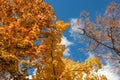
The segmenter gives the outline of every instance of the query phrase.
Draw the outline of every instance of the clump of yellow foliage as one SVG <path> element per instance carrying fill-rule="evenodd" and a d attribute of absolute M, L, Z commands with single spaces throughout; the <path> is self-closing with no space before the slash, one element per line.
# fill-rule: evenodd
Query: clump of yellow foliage
<path fill-rule="evenodd" d="M 86 59 L 83 63 L 77 62 L 75 62 L 70 59 L 64 59 L 63 57 L 63 61 L 65 64 L 66 65 L 64 70 L 60 77 L 60 80 L 69 80 L 67 79 L 72 80 L 107 80 L 107 78 L 103 75 L 97 74 L 97 71 L 102 68 L 100 61 L 97 57 L 93 57 Z"/>

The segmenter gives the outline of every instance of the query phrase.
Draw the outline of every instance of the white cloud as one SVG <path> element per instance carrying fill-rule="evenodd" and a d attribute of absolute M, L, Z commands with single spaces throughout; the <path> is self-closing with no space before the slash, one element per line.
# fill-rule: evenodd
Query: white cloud
<path fill-rule="evenodd" d="M 80 38 L 80 34 L 83 34 L 84 33 L 82 29 L 84 29 L 83 23 L 81 19 L 74 18 L 70 20 L 72 21 L 69 23 L 71 23 L 71 27 L 70 32 L 72 37 L 73 36 L 75 38 Z"/>
<path fill-rule="evenodd" d="M 63 56 L 67 57 L 70 56 L 70 49 L 68 48 L 67 47 L 63 53 Z"/>
<path fill-rule="evenodd" d="M 61 43 L 61 44 L 66 46 L 67 47 L 73 44 L 73 43 L 68 40 L 65 36 L 62 36 Z"/>
<path fill-rule="evenodd" d="M 95 56 L 94 53 L 93 54 L 90 50 L 87 54 L 88 54 L 89 58 Z"/>
<path fill-rule="evenodd" d="M 30 76 L 26 76 L 26 78 L 32 80 L 32 75 L 28 75 Z"/>
<path fill-rule="evenodd" d="M 73 44 L 73 43 L 68 40 L 65 36 L 62 36 L 61 43 L 63 46 L 64 44 L 66 48 L 64 52 L 63 51 L 63 56 L 67 57 L 70 56 L 70 50 L 69 46 Z"/>
<path fill-rule="evenodd" d="M 111 64 L 106 64 L 108 65 L 103 65 L 102 70 L 101 68 L 98 72 L 98 74 L 102 74 L 106 76 L 108 80 L 120 80 L 120 76 L 115 72 L 116 70 L 116 68 L 115 67 L 110 65 Z"/>

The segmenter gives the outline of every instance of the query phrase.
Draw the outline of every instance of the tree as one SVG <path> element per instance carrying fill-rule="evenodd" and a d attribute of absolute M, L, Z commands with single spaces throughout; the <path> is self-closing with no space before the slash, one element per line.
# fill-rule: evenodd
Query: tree
<path fill-rule="evenodd" d="M 55 17 L 53 12 L 52 9 L 49 4 L 46 3 L 41 0 L 25 0 L 27 1 L 21 0 L 0 0 L 0 24 L 1 22 L 0 32 L 0 74 L 2 78 L 5 78 L 7 73 L 8 74 L 10 75 L 10 78 L 16 79 L 16 78 L 21 80 L 22 79 L 26 79 L 24 78 L 30 74 L 28 74 L 28 70 L 30 67 L 34 68 L 38 68 L 37 73 L 41 72 L 45 75 L 41 77 L 43 78 L 43 77 L 47 80 L 48 76 L 50 79 L 54 79 L 54 77 L 59 75 L 62 72 L 62 68 L 60 67 L 64 66 L 64 65 L 61 60 L 62 52 L 64 50 L 64 46 L 60 45 L 60 42 L 61 34 L 64 30 L 69 24 L 62 21 L 55 21 L 51 22 L 54 18 Z M 53 64 L 55 61 L 59 63 L 60 64 Z M 61 69 L 59 72 L 55 72 L 58 70 L 55 69 Z M 59 53 L 57 55 L 56 53 L 59 49 Z M 38 41 L 39 45 L 38 44 L 34 44 Z M 44 70 L 44 73 L 41 71 Z M 57 66 L 58 68 L 55 67 Z M 43 70 L 38 70 L 41 69 Z"/>
<path fill-rule="evenodd" d="M 101 56 L 102 54 L 109 53 L 116 54 L 113 56 L 112 54 L 112 57 L 110 56 L 111 54 L 108 54 L 107 58 L 117 60 L 115 59 L 119 60 L 120 56 L 120 8 L 119 4 L 118 4 L 114 2 L 112 2 L 107 8 L 103 16 L 98 16 L 96 17 L 96 21 L 94 22 L 91 21 L 89 15 L 86 11 L 81 12 L 80 17 L 76 22 L 72 22 L 72 25 L 75 26 L 75 25 L 78 26 L 76 31 L 75 29 L 73 32 L 73 33 L 77 33 L 78 35 L 82 37 L 82 39 L 86 39 L 83 41 L 87 41 L 86 44 L 87 45 L 88 45 L 87 51 L 88 50 L 90 52 L 97 53 L 98 56 Z M 103 57 L 106 55 L 102 56 Z"/>
<path fill-rule="evenodd" d="M 9 80 L 7 79 L 20 80 L 28 80 L 27 76 L 32 75 L 32 79 L 35 80 L 65 80 L 69 77 L 68 76 L 63 79 L 60 77 L 64 76 L 63 74 L 66 69 L 65 68 L 67 65 L 62 58 L 62 55 L 65 48 L 65 46 L 60 44 L 61 40 L 61 36 L 64 31 L 69 25 L 69 23 L 65 23 L 59 20 L 57 21 L 56 22 L 55 17 L 53 11 L 51 7 L 48 3 L 46 3 L 41 0 L 0 0 L 0 79 Z M 93 68 L 87 64 L 89 64 L 92 62 L 85 63 L 85 64 L 87 68 L 87 66 L 91 68 Z M 35 70 L 35 75 L 29 72 L 34 72 L 32 71 L 28 71 L 32 69 Z M 92 66 L 97 64 L 96 63 L 92 65 Z M 70 75 L 71 77 L 75 75 Z"/>
<path fill-rule="evenodd" d="M 96 21 L 91 21 L 90 18 L 89 13 L 85 11 L 83 11 L 80 13 L 80 17 L 78 19 L 71 21 L 72 28 L 71 31 L 72 35 L 76 38 L 80 38 L 78 39 L 81 43 L 79 44 L 86 44 L 86 46 L 81 48 L 80 47 L 80 51 L 87 53 L 91 55 L 92 54 L 102 59 L 106 63 L 110 63 L 110 65 L 114 66 L 116 70 L 114 71 L 119 74 L 120 70 L 120 8 L 119 3 L 111 2 L 110 5 L 108 5 L 105 12 L 103 16 L 98 15 L 97 17 L 96 15 Z"/>
<path fill-rule="evenodd" d="M 96 57 L 91 57 L 87 59 L 82 63 L 78 62 L 75 62 L 69 59 L 63 59 L 63 63 L 64 62 L 66 66 L 65 65 L 65 69 L 60 77 L 62 78 L 59 80 L 69 80 L 67 79 L 72 80 L 107 80 L 107 78 L 105 76 L 98 73 L 97 73 L 99 69 L 101 69 L 102 68 L 100 60 Z"/>

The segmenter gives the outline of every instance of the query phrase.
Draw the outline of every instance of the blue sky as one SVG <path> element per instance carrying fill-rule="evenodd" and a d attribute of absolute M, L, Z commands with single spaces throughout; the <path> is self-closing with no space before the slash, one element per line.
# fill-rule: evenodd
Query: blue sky
<path fill-rule="evenodd" d="M 50 3 L 48 4 L 52 5 L 54 11 L 56 16 L 57 16 L 57 18 L 65 21 L 69 21 L 70 19 L 74 17 L 78 17 L 80 12 L 84 10 L 88 11 L 90 14 L 92 19 L 94 18 L 96 14 L 98 14 L 103 13 L 107 5 L 112 1 L 114 0 L 45 0 L 43 1 Z M 115 0 L 118 2 L 120 2 L 120 0 Z"/>
<path fill-rule="evenodd" d="M 90 17 L 90 19 L 93 21 L 95 21 L 96 15 L 103 15 L 104 12 L 108 4 L 110 4 L 110 2 L 114 1 L 112 0 L 43 0 L 48 3 L 52 6 L 56 16 L 58 20 L 62 20 L 66 22 L 70 22 L 72 20 L 70 19 L 77 18 L 78 18 L 80 14 L 81 11 L 86 10 L 88 13 L 89 11 Z M 68 40 L 73 44 L 71 44 L 68 46 L 66 47 L 70 49 L 69 50 L 67 48 L 67 51 L 69 51 L 70 55 L 69 58 L 71 58 L 76 61 L 81 60 L 79 61 L 84 61 L 87 57 L 84 53 L 80 52 L 81 51 L 77 49 L 84 46 L 85 45 L 80 45 L 79 42 L 79 40 L 74 40 L 70 35 L 70 28 L 71 27 L 67 28 L 63 35 L 68 38 L 66 39 Z M 118 2 L 120 2 L 120 0 L 115 0 Z"/>
<path fill-rule="evenodd" d="M 88 13 L 89 11 L 90 17 L 90 19 L 93 21 L 95 21 L 96 15 L 103 15 L 104 12 L 106 8 L 113 0 L 43 0 L 48 3 L 52 6 L 52 7 L 56 16 L 58 20 L 62 20 L 66 22 L 70 22 L 72 20 L 70 19 L 77 18 L 79 17 L 81 11 L 86 10 Z M 88 57 L 85 54 L 80 52 L 81 51 L 77 49 L 84 46 L 85 45 L 80 45 L 78 39 L 77 41 L 73 39 L 70 35 L 70 28 L 71 27 L 67 28 L 63 35 L 66 37 L 67 37 L 68 40 L 74 44 L 67 46 L 69 47 L 69 51 L 70 55 L 69 58 L 71 58 L 76 61 L 81 60 L 79 61 L 83 61 Z M 120 2 L 120 0 L 115 0 L 113 1 Z"/>

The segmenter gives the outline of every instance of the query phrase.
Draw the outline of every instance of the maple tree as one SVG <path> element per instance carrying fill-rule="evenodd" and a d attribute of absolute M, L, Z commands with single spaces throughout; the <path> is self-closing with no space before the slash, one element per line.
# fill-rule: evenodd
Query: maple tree
<path fill-rule="evenodd" d="M 65 46 L 60 44 L 61 42 L 61 36 L 64 31 L 69 25 L 69 23 L 64 23 L 64 22 L 60 20 L 56 21 L 54 13 L 51 7 L 48 3 L 46 3 L 41 0 L 0 0 L 0 79 L 4 79 L 23 80 L 29 80 L 26 77 L 30 75 L 29 73 L 29 69 L 32 68 L 36 70 L 35 75 L 32 74 L 32 79 L 35 80 L 64 80 L 68 79 L 68 76 L 69 75 L 65 75 L 66 73 L 70 74 L 69 76 L 71 76 L 71 80 L 75 73 L 69 73 L 65 71 L 70 70 L 71 70 L 70 66 L 67 64 L 71 65 L 75 62 L 67 63 L 66 64 L 67 60 L 63 60 L 62 55 L 65 48 Z M 96 63 L 92 62 L 94 59 L 86 61 L 85 62 L 84 64 L 78 64 L 78 68 L 82 68 L 82 66 L 84 66 L 82 71 L 81 71 L 77 73 L 85 72 L 89 74 L 90 69 L 95 65 L 99 67 L 100 63 L 95 57 L 95 59 Z M 87 80 L 90 78 L 89 77 L 85 79 Z M 104 80 L 106 79 L 102 79 L 100 80 Z M 61 77 L 66 76 L 63 78 Z"/>

